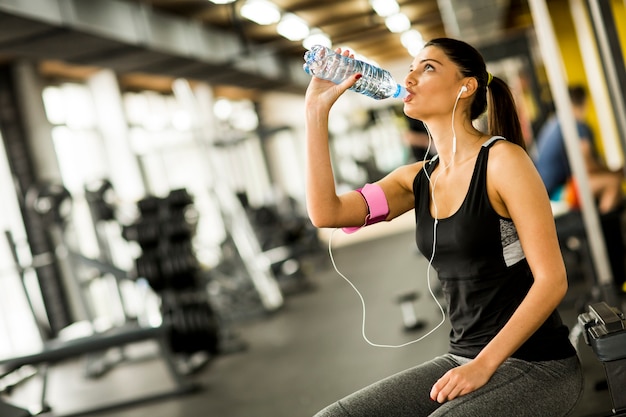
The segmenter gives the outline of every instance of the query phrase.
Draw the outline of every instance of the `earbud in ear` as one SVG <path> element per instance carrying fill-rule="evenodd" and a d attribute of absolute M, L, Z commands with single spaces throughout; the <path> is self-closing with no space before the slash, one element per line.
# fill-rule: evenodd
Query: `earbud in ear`
<path fill-rule="evenodd" d="M 462 86 L 460 91 L 462 92 L 460 93 L 467 92 L 467 88 L 464 84 L 464 86 Z"/>

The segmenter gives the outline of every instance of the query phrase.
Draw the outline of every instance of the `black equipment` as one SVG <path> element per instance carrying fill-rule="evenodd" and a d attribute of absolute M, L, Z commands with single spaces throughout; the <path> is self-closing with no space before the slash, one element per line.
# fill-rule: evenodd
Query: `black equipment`
<path fill-rule="evenodd" d="M 419 294 L 414 291 L 403 293 L 398 295 L 396 300 L 401 309 L 404 331 L 413 331 L 422 329 L 425 326 L 426 322 L 417 318 L 414 303 L 419 298 Z"/>
<path fill-rule="evenodd" d="M 201 269 L 192 244 L 198 215 L 193 207 L 193 199 L 186 189 L 174 189 L 165 197 L 148 196 L 141 200 L 137 204 L 141 216 L 132 224 L 124 226 L 122 234 L 126 240 L 137 242 L 141 248 L 142 253 L 135 261 L 135 274 L 137 279 L 143 278 L 162 299 L 161 313 L 164 321 L 169 327 L 169 335 L 170 347 L 174 353 L 191 354 L 198 352 L 206 352 L 212 355 L 219 353 L 220 347 L 220 321 L 210 302 L 200 275 Z"/>
<path fill-rule="evenodd" d="M 584 331 L 584 337 L 586 344 L 591 346 L 598 359 L 603 363 L 606 375 L 612 402 L 614 416 L 626 416 L 626 372 L 626 318 L 622 312 L 604 302 L 588 305 L 588 312 L 579 315 L 578 320 Z"/>
<path fill-rule="evenodd" d="M 197 273 L 200 268 L 191 243 L 195 228 L 194 219 L 191 215 L 193 199 L 184 189 L 172 190 L 167 197 L 161 198 L 150 196 L 139 201 L 138 206 L 141 216 L 136 222 L 123 228 L 123 236 L 126 240 L 138 242 L 142 250 L 142 255 L 135 260 L 136 273 L 137 277 L 145 278 L 153 289 L 157 292 L 170 289 L 184 290 L 198 287 Z"/>

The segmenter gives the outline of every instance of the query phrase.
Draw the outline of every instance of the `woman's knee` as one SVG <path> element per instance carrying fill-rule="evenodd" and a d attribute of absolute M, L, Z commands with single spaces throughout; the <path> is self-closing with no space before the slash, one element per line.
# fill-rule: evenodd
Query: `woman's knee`
<path fill-rule="evenodd" d="M 337 401 L 318 412 L 314 417 L 349 417 L 349 415 Z"/>

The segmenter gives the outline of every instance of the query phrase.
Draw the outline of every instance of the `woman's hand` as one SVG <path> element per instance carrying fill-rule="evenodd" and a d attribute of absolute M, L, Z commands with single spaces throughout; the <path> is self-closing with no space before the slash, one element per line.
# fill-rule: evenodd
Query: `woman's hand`
<path fill-rule="evenodd" d="M 319 106 L 319 108 L 330 109 L 340 96 L 360 79 L 362 74 L 356 74 L 351 77 L 338 84 L 312 76 L 305 95 L 305 102 L 307 107 L 315 106 Z M 340 48 L 337 48 L 335 52 L 353 58 L 355 57 L 347 50 L 342 52 Z"/>
<path fill-rule="evenodd" d="M 476 361 L 473 361 L 455 368 L 449 371 L 438 380 L 431 389 L 430 396 L 432 400 L 442 403 L 473 392 L 487 383 L 493 373 L 488 367 L 483 366 Z"/>

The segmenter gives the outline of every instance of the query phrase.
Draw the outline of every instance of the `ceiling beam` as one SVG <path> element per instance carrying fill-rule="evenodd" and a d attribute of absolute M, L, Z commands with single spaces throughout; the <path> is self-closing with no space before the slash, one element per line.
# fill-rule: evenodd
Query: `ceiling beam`
<path fill-rule="evenodd" d="M 240 84 L 253 85 L 275 89 L 277 84 L 298 89 L 308 85 L 308 79 L 301 69 L 301 62 L 293 59 L 280 58 L 273 50 L 261 46 L 245 50 L 239 39 L 232 33 L 160 11 L 142 3 L 112 0 L 0 0 L 0 13 L 10 21 L 12 16 L 19 22 L 17 26 L 32 26 L 34 33 L 28 34 L 32 37 L 40 36 L 39 41 L 24 42 L 23 34 L 0 31 L 0 54 L 7 50 L 17 55 L 33 56 L 33 50 L 37 51 L 40 59 L 75 59 L 83 65 L 93 64 L 89 59 L 105 58 L 110 51 L 114 54 L 111 58 L 119 58 L 127 52 L 130 60 L 133 53 L 161 55 L 169 62 L 181 61 L 177 64 L 163 68 L 153 67 L 153 71 L 169 71 L 174 75 L 180 73 L 180 68 L 194 67 L 195 73 Z M 224 72 L 236 74 L 245 80 L 238 82 L 236 78 L 224 76 Z M 61 31 L 56 36 L 48 37 L 47 32 Z M 293 70 L 297 65 L 299 72 Z"/>

